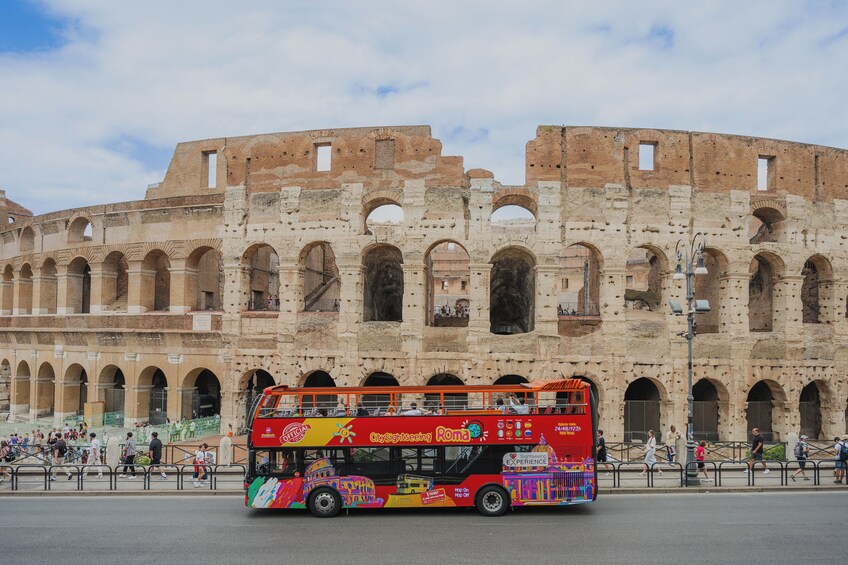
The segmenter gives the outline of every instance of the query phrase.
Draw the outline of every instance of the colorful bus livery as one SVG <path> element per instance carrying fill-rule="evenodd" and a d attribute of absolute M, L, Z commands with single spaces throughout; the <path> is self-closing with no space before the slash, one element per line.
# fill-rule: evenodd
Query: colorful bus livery
<path fill-rule="evenodd" d="M 499 515 L 511 506 L 578 504 L 594 500 L 597 492 L 594 460 L 595 406 L 587 384 L 577 379 L 520 385 L 425 387 L 374 387 L 329 389 L 269 387 L 255 407 L 248 448 L 249 466 L 246 481 L 246 506 L 253 508 L 307 508 L 317 516 L 333 516 L 342 508 L 410 508 L 476 506 L 483 515 Z"/>

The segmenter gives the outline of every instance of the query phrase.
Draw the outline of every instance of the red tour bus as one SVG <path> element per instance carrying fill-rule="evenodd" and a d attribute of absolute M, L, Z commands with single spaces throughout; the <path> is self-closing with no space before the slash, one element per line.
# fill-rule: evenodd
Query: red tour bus
<path fill-rule="evenodd" d="M 248 442 L 248 467 L 245 484 L 248 508 L 307 508 L 317 517 L 335 516 L 341 508 L 476 507 L 484 516 L 502 515 L 510 506 L 563 505 L 591 502 L 597 497 L 595 453 L 596 405 L 588 383 L 575 379 L 513 385 L 465 386 L 311 388 L 268 387 L 254 404 Z"/>

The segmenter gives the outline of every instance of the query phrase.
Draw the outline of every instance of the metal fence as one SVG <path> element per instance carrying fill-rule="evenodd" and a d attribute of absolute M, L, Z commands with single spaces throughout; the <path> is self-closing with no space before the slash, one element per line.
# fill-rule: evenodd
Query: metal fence
<path fill-rule="evenodd" d="M 187 481 L 197 488 L 212 490 L 244 490 L 245 466 L 240 464 L 212 465 L 203 466 L 203 473 L 198 475 L 198 469 L 193 465 L 162 464 L 157 466 L 147 466 L 135 465 L 135 474 L 129 473 L 125 474 L 124 464 L 113 467 L 105 465 L 83 465 L 66 463 L 59 465 L 47 465 L 25 464 L 11 466 L 11 491 L 83 491 L 87 490 L 130 491 L 142 491 L 185 490 Z"/>

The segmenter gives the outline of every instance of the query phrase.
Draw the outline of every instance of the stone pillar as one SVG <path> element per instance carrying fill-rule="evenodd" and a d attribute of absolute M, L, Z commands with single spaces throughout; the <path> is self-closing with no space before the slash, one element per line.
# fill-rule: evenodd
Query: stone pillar
<path fill-rule="evenodd" d="M 557 313 L 558 295 L 558 275 L 560 270 L 557 257 L 552 257 L 549 264 L 537 264 L 535 268 L 535 279 L 536 285 L 534 311 L 534 328 L 538 335 L 558 335 L 558 317 Z"/>
<path fill-rule="evenodd" d="M 803 282 L 803 277 L 799 275 L 783 275 L 774 286 L 772 306 L 773 316 L 773 332 L 780 332 L 785 333 L 787 340 L 794 341 L 801 339 L 803 335 L 803 308 L 801 300 L 801 289 Z"/>
<path fill-rule="evenodd" d="M 169 271 L 170 279 L 169 312 L 180 314 L 188 312 L 194 309 L 196 305 L 197 269 L 192 269 L 187 266 L 188 259 L 171 259 Z"/>
<path fill-rule="evenodd" d="M 340 338 L 351 345 L 355 344 L 356 336 L 362 321 L 363 309 L 363 268 L 361 264 L 351 262 L 352 257 L 345 257 L 345 263 L 337 263 L 341 282 L 340 295 L 340 308 L 338 322 L 338 331 Z M 340 261 L 342 257 L 336 257 Z"/>
<path fill-rule="evenodd" d="M 91 279 L 90 296 L 90 313 L 94 314 L 98 314 L 104 311 L 111 305 L 105 291 L 109 281 L 105 280 L 111 274 L 105 271 L 103 263 L 90 264 L 90 275 Z"/>
<path fill-rule="evenodd" d="M 192 393 L 196 390 L 196 387 L 168 387 L 168 417 L 173 421 L 179 422 L 184 417 L 191 420 L 191 405 L 190 401 L 192 397 Z"/>
<path fill-rule="evenodd" d="M 19 270 L 14 279 L 14 300 L 12 312 L 13 315 L 27 315 L 31 314 L 32 308 L 32 296 L 33 282 L 31 278 L 25 279 L 21 278 Z"/>
<path fill-rule="evenodd" d="M 106 451 L 104 463 L 110 467 L 115 467 L 120 463 L 122 450 L 120 444 L 124 437 L 113 436 L 108 439 L 106 446 Z"/>
<path fill-rule="evenodd" d="M 77 413 L 81 390 L 82 382 L 79 380 L 60 380 L 57 378 L 55 382 L 54 418 L 57 422 L 69 417 L 75 416 Z M 77 395 L 70 394 L 67 388 L 78 387 Z M 76 406 L 72 406 L 76 400 Z"/>
<path fill-rule="evenodd" d="M 224 434 L 220 441 L 218 451 L 218 456 L 216 462 L 219 465 L 230 465 L 233 461 L 233 446 L 232 439 Z"/>
<path fill-rule="evenodd" d="M 42 286 L 45 279 L 40 274 L 40 269 L 33 269 L 32 286 L 32 304 L 31 313 L 34 315 L 48 314 L 47 309 L 41 306 L 42 298 Z"/>
<path fill-rule="evenodd" d="M 470 314 L 469 315 L 469 330 L 486 333 L 489 333 L 490 327 L 490 278 L 492 266 L 489 262 L 474 262 L 469 265 L 470 272 L 469 289 Z"/>
<path fill-rule="evenodd" d="M 14 294 L 15 286 L 13 281 L 0 281 L 0 315 L 10 315 L 13 313 L 14 301 Z"/>
<path fill-rule="evenodd" d="M 404 279 L 404 287 L 401 331 L 403 343 L 403 350 L 412 353 L 416 352 L 420 349 L 421 341 L 421 329 L 425 324 L 426 287 L 423 264 L 419 256 L 411 256 L 406 258 L 405 262 L 402 266 Z"/>
<path fill-rule="evenodd" d="M 721 312 L 719 318 L 720 332 L 726 332 L 738 336 L 746 336 L 749 332 L 749 317 L 748 308 L 750 275 L 746 273 L 727 273 L 719 281 L 725 288 L 722 297 Z"/>
<path fill-rule="evenodd" d="M 152 289 L 147 288 L 152 281 L 148 270 L 144 268 L 144 261 L 128 261 L 127 275 L 128 279 L 128 299 L 127 310 L 129 314 L 137 314 L 145 312 L 149 309 L 148 302 L 152 304 L 152 300 L 148 301 L 145 292 L 149 290 L 148 294 L 152 294 Z"/>
<path fill-rule="evenodd" d="M 137 386 L 127 387 L 125 399 L 125 427 L 129 427 L 133 426 L 137 423 L 141 423 L 149 420 L 150 415 L 149 411 L 150 403 L 150 391 L 154 389 L 152 385 L 135 385 Z"/>
<path fill-rule="evenodd" d="M 30 378 L 29 376 L 13 376 L 11 379 L 10 404 L 10 418 L 14 416 L 24 416 L 29 417 L 30 410 L 29 397 L 26 398 L 27 402 L 18 404 L 17 401 L 19 394 L 18 387 L 23 386 L 23 383 L 29 384 Z"/>
<path fill-rule="evenodd" d="M 279 267 L 279 295 L 280 303 L 279 334 L 291 336 L 292 341 L 296 331 L 297 315 L 303 308 L 304 267 L 296 263 L 281 263 Z"/>

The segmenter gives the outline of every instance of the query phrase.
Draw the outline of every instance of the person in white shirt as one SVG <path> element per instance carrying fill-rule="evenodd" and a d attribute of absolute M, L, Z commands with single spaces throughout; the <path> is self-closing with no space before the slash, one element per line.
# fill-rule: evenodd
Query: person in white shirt
<path fill-rule="evenodd" d="M 412 402 L 410 405 L 411 407 L 410 409 L 402 412 L 401 415 L 414 416 L 420 416 L 426 413 L 420 409 L 419 409 L 416 402 Z"/>
<path fill-rule="evenodd" d="M 90 438 L 89 455 L 87 461 L 87 466 L 98 466 L 102 464 L 100 456 L 100 442 L 96 437 L 96 433 L 92 432 L 89 434 Z M 102 478 L 103 476 L 102 468 L 98 467 L 98 477 Z M 85 476 L 87 476 L 87 472 L 86 470 Z"/>
<path fill-rule="evenodd" d="M 208 482 L 206 478 L 206 472 L 205 465 L 209 460 L 208 445 L 204 443 L 199 446 L 198 451 L 196 451 L 194 461 L 194 476 L 193 483 L 195 488 L 200 488 L 203 484 Z"/>
<path fill-rule="evenodd" d="M 525 397 L 518 397 L 517 399 L 515 394 L 511 393 L 509 398 L 510 404 L 511 409 L 515 411 L 516 414 L 530 414 L 530 407 L 525 404 Z"/>

